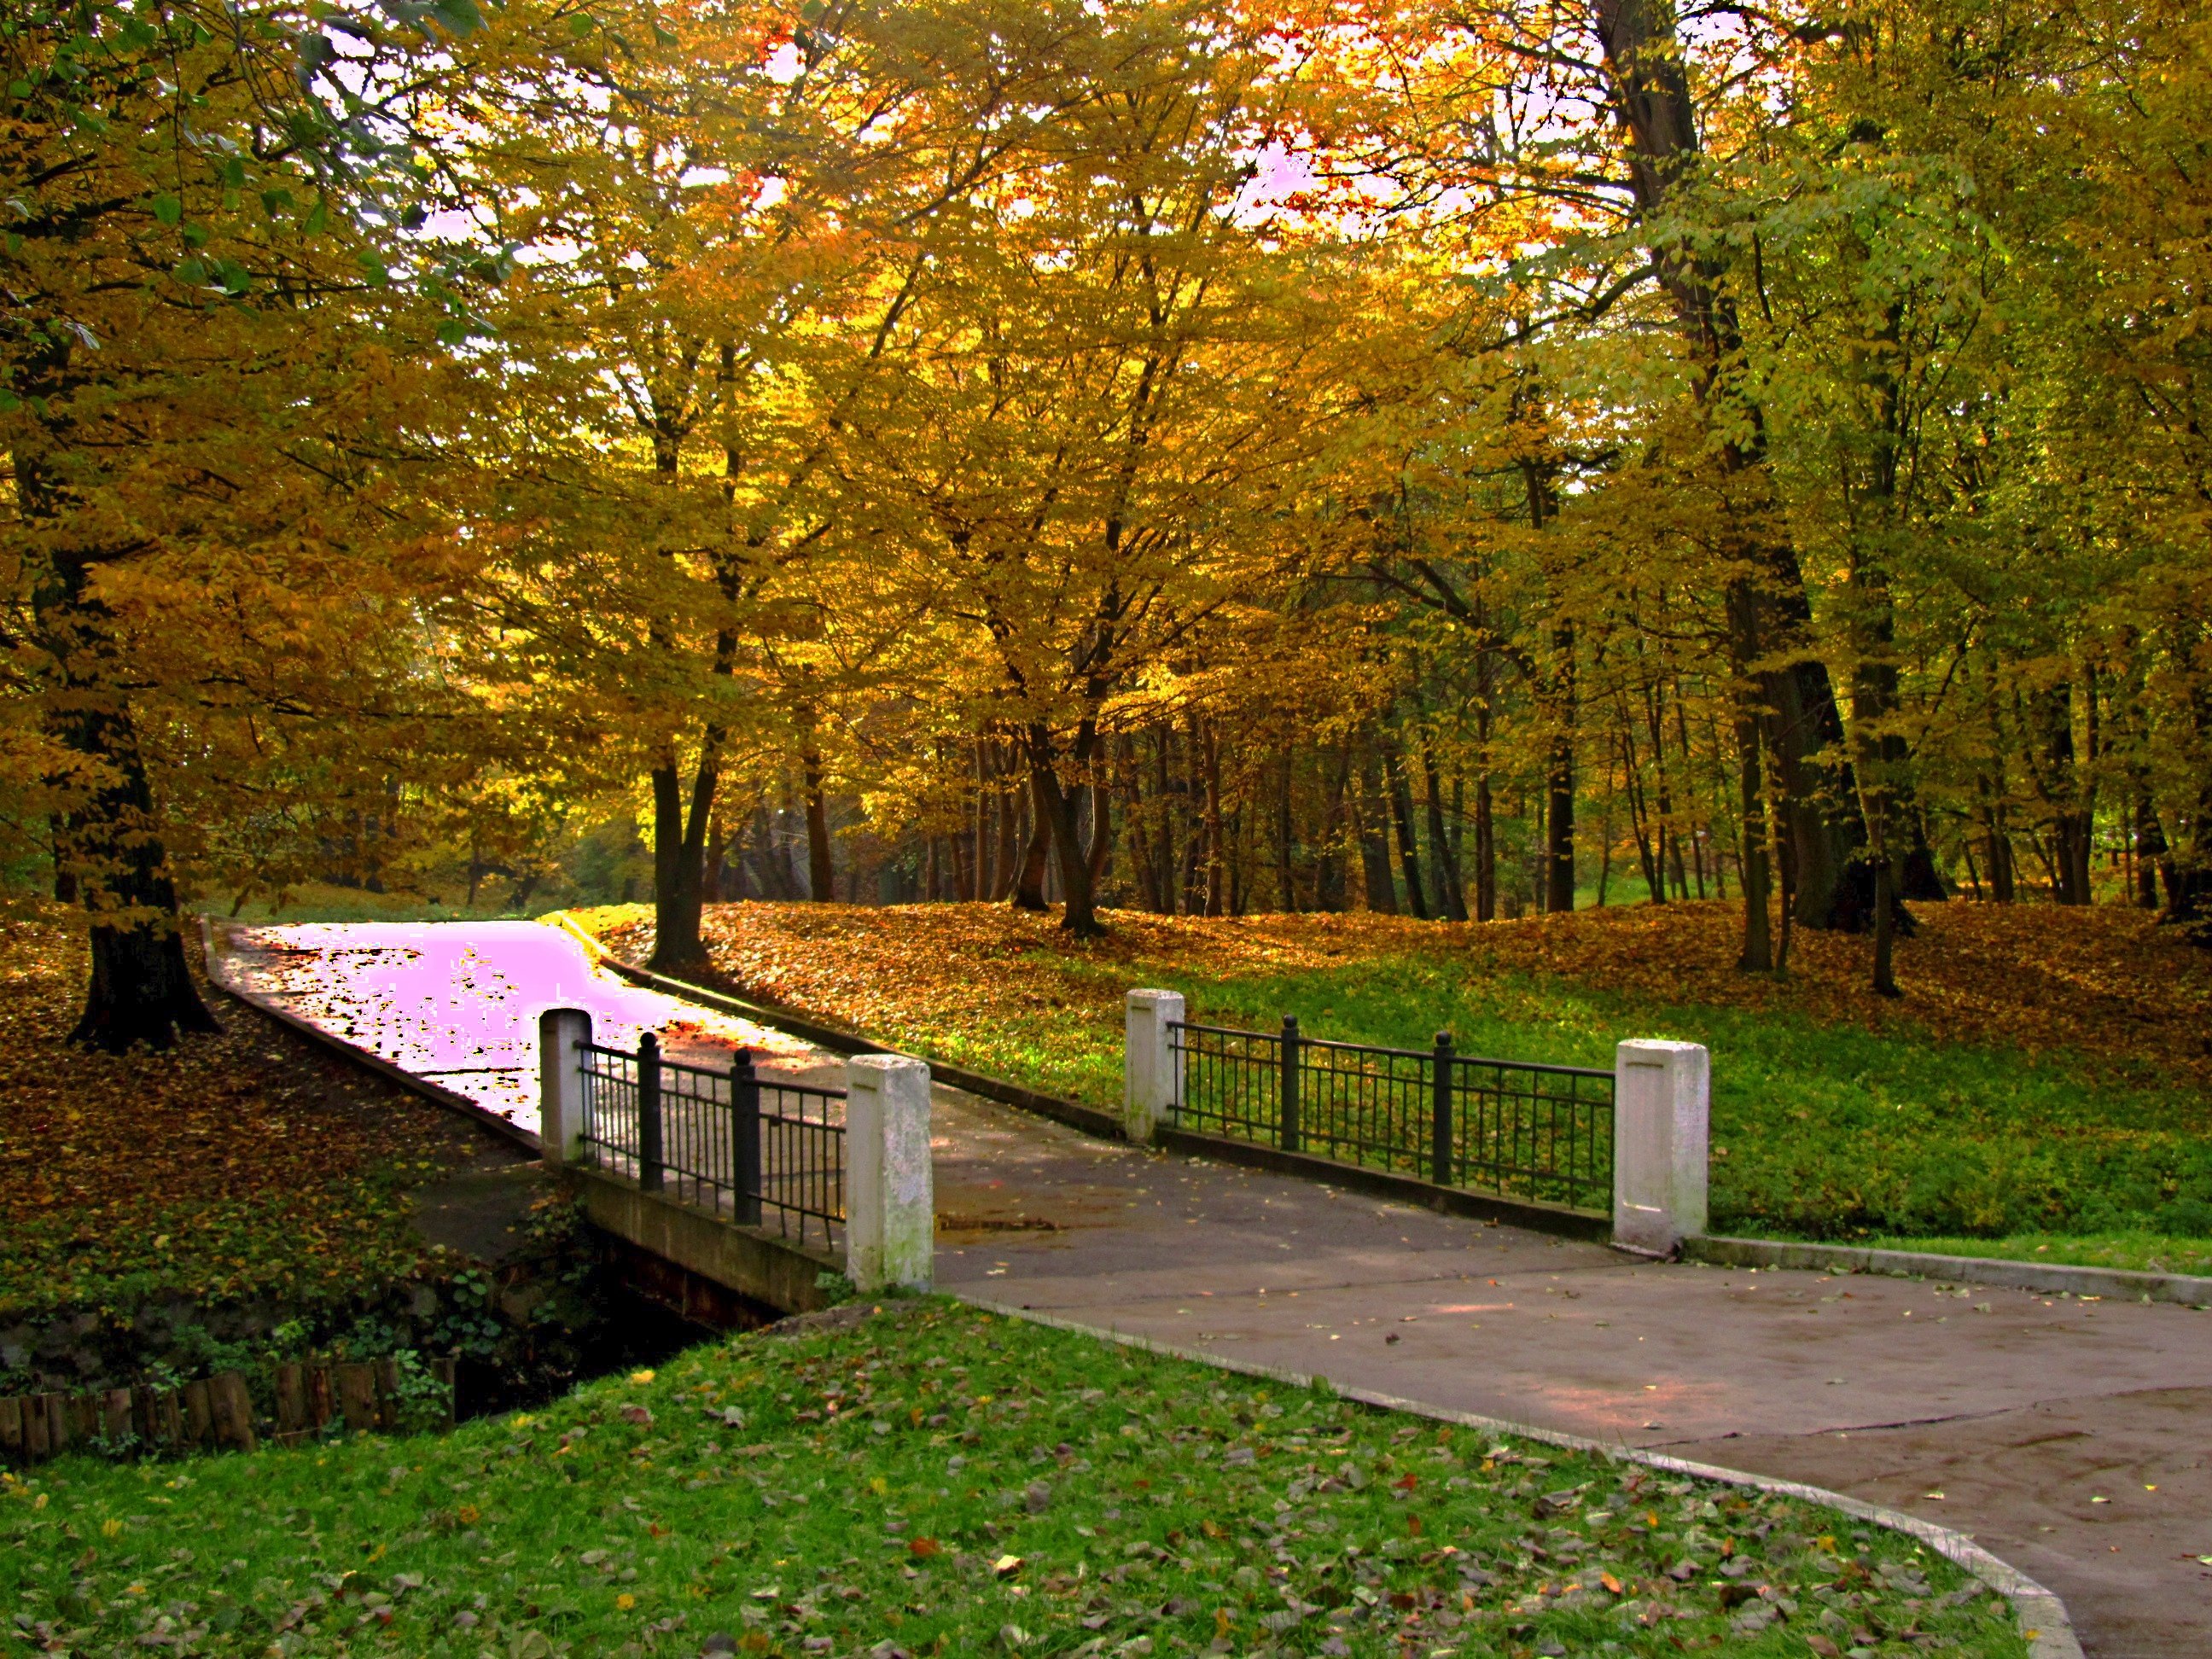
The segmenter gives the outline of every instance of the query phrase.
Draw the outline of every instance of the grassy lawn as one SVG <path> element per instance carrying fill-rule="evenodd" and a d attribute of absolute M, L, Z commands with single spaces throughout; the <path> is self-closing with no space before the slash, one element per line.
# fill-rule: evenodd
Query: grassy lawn
<path fill-rule="evenodd" d="M 1607 1066 L 1619 1037 L 1668 1036 L 1703 1042 L 1713 1051 L 1715 1229 L 1797 1238 L 1944 1242 L 2130 1267 L 2212 1261 L 2212 961 L 2127 910 L 1954 905 L 1922 907 L 1920 934 L 1899 947 L 1905 999 L 1893 1004 L 1863 991 L 1865 941 L 1803 937 L 1787 978 L 1736 975 L 1733 906 L 1636 907 L 1467 927 L 1358 915 L 1194 921 L 1117 914 L 1109 939 L 1076 945 L 1044 919 L 977 905 L 867 908 L 749 904 L 717 907 L 708 927 L 720 972 L 738 988 L 840 1019 L 914 1050 L 1109 1107 L 1120 1098 L 1121 993 L 1136 984 L 1182 990 L 1196 1018 L 1265 1029 L 1292 1012 L 1310 1035 L 1420 1048 L 1449 1028 L 1463 1054 Z M 649 921 L 618 908 L 580 914 L 615 948 L 635 957 L 649 945 Z"/>
<path fill-rule="evenodd" d="M 202 1301 L 265 1296 L 301 1303 L 338 1300 L 406 1275 L 425 1255 L 410 1222 L 404 1188 L 470 1157 L 476 1133 L 455 1117 L 317 1049 L 281 1026 L 207 991 L 222 1031 L 161 1054 L 103 1055 L 64 1046 L 82 997 L 84 943 L 64 921 L 28 920 L 0 924 L 0 1319 L 64 1307 L 125 1310 L 173 1291 Z"/>
<path fill-rule="evenodd" d="M 1801 1655 L 1838 1646 L 2003 1659 L 2026 1651 L 2007 1604 L 1911 1541 L 1814 1508 L 1350 1406 L 1330 1395 L 1237 1377 L 931 1300 L 811 1334 L 741 1336 L 580 1390 L 544 1412 L 476 1422 L 447 1438 L 380 1439 L 136 1468 L 67 1460 L 0 1486 L 0 1593 L 29 1623 L 16 1637 L 90 1656 L 179 1644 L 203 1653 L 696 1654 L 702 1648 L 789 1655 L 1295 1653 L 1338 1655 Z"/>

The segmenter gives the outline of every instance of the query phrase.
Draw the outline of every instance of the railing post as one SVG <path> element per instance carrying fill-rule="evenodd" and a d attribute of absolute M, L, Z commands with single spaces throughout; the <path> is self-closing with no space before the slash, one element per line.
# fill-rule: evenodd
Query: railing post
<path fill-rule="evenodd" d="M 586 1127 L 586 1056 L 581 1049 L 592 1041 L 592 1021 L 588 1011 L 574 1008 L 552 1008 L 541 1014 L 539 1024 L 540 1127 L 541 1159 L 549 1167 L 558 1167 L 581 1160 Z"/>
<path fill-rule="evenodd" d="M 1300 1039 L 1298 1022 L 1295 1015 L 1285 1015 L 1282 1023 L 1280 1042 L 1280 1101 L 1279 1124 L 1281 1149 L 1288 1153 L 1302 1151 L 1302 1134 L 1300 1091 Z"/>
<path fill-rule="evenodd" d="M 847 1060 L 846 1152 L 848 1187 L 846 1207 L 847 1277 L 864 1294 L 892 1285 L 927 1291 L 933 1284 L 934 1238 L 933 1181 L 930 1141 L 930 1074 L 926 1063 L 907 1056 L 866 1054 Z"/>
<path fill-rule="evenodd" d="M 735 1218 L 740 1224 L 758 1225 L 761 1218 L 761 1121 L 759 1086 L 750 1048 L 736 1048 L 732 1060 L 731 1084 L 733 1211 Z"/>
<path fill-rule="evenodd" d="M 1173 1120 L 1181 1103 L 1181 1073 L 1171 1028 L 1185 1020 L 1185 1000 L 1180 994 L 1161 989 L 1132 989 L 1125 999 L 1125 1075 L 1124 1129 L 1129 1141 L 1148 1146 L 1160 1121 Z"/>
<path fill-rule="evenodd" d="M 1455 1086 L 1453 1038 L 1448 1031 L 1437 1032 L 1432 1059 L 1431 1179 L 1436 1185 L 1452 1186 Z"/>
<path fill-rule="evenodd" d="M 649 1031 L 641 1035 L 637 1053 L 638 1176 L 641 1190 L 659 1193 L 664 1186 L 664 1167 L 660 1045 L 657 1035 Z"/>
<path fill-rule="evenodd" d="M 1613 1135 L 1613 1237 L 1616 1243 L 1642 1252 L 1670 1255 L 1685 1238 L 1704 1234 L 1707 1224 L 1710 1056 L 1702 1044 L 1635 1039 L 1617 1044 Z"/>

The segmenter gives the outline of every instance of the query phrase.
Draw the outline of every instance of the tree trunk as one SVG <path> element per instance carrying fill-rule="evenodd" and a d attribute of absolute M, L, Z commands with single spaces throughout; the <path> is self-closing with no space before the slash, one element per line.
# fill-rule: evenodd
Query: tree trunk
<path fill-rule="evenodd" d="M 1040 913 L 1047 908 L 1043 890 L 1048 861 L 1052 847 L 1052 830 L 1035 771 L 1031 769 L 1029 791 L 1031 829 L 1010 899 L 1013 908 Z"/>
<path fill-rule="evenodd" d="M 1425 920 L 1431 914 L 1425 892 L 1403 754 L 1395 744 L 1385 743 L 1383 762 L 1396 831 L 1400 864 L 1405 882 L 1407 908 L 1414 917 Z"/>
<path fill-rule="evenodd" d="M 1693 359 L 1698 401 L 1725 438 L 1718 445 L 1721 473 L 1739 492 L 1728 508 L 1731 561 L 1749 573 L 1729 585 L 1732 665 L 1739 678 L 1756 675 L 1765 706 L 1762 715 L 1776 811 L 1790 848 L 1791 904 L 1796 920 L 1819 930 L 1854 925 L 1845 870 L 1863 837 L 1851 788 L 1825 758 L 1840 749 L 1844 728 L 1828 671 L 1808 649 L 1811 608 L 1797 555 L 1780 522 L 1766 453 L 1763 410 L 1736 379 L 1744 341 L 1733 301 L 1724 291 L 1723 256 L 1656 238 L 1650 251 Z M 1629 142 L 1632 188 L 1641 217 L 1664 223 L 1676 188 L 1695 176 L 1702 147 L 1673 7 L 1663 0 L 1595 0 L 1594 21 L 1611 82 L 1609 94 Z M 1778 656 L 1789 659 L 1780 668 L 1762 665 Z"/>
<path fill-rule="evenodd" d="M 1089 788 L 1091 822 L 1090 840 L 1085 855 L 1091 889 L 1095 894 L 1109 872 L 1113 838 L 1109 793 L 1103 782 L 1093 782 Z"/>
<path fill-rule="evenodd" d="M 1286 914 L 1296 913 L 1299 908 L 1294 870 L 1294 836 L 1292 792 L 1294 754 L 1287 749 L 1280 759 L 1280 778 L 1276 808 L 1276 860 L 1279 909 Z"/>
<path fill-rule="evenodd" d="M 48 719 L 48 731 L 62 747 L 83 759 L 90 789 L 49 821 L 54 845 L 56 898 L 81 903 L 91 918 L 89 971 L 84 1006 L 69 1041 L 118 1054 L 137 1044 L 167 1049 L 182 1034 L 220 1030 L 191 981 L 184 949 L 179 909 L 134 717 L 125 693 L 117 689 L 109 613 L 89 592 L 94 560 L 84 553 L 67 553 L 31 594 L 40 648 L 48 656 L 66 701 Z M 25 448 L 13 458 L 17 510 L 25 520 L 48 520 L 59 508 L 55 489 Z"/>
<path fill-rule="evenodd" d="M 2137 908 L 2155 911 L 2160 906 L 2159 871 L 2167 852 L 2167 844 L 2148 787 L 2139 784 L 2135 806 L 2134 844 L 2136 859 L 2133 900 Z"/>
<path fill-rule="evenodd" d="M 1425 732 L 1421 739 L 1421 758 L 1426 793 L 1426 811 L 1431 844 L 1431 856 L 1437 872 L 1437 897 L 1439 912 L 1445 919 L 1463 923 L 1468 916 L 1457 857 L 1447 829 L 1442 794 L 1441 777 L 1431 743 Z"/>
<path fill-rule="evenodd" d="M 1363 760 L 1361 795 L 1358 804 L 1358 833 L 1367 909 L 1376 914 L 1396 915 L 1399 908 L 1390 865 L 1387 828 L 1388 808 L 1384 804 L 1378 763 L 1371 748 Z"/>
<path fill-rule="evenodd" d="M 2051 808 L 2051 872 L 2055 902 L 2063 906 L 2085 906 L 2091 902 L 2090 872 L 2094 817 L 2089 793 L 2076 761 L 2074 732 L 2073 689 L 2070 683 L 2063 683 L 2037 695 L 2033 701 L 2034 718 L 2042 729 L 2043 766 L 2036 770 L 2034 783 Z"/>
<path fill-rule="evenodd" d="M 1016 858 L 1020 844 L 1020 793 L 1018 787 L 1014 792 L 1001 787 L 998 795 L 997 830 L 998 835 L 994 886 L 989 896 L 994 902 L 1006 902 L 1013 893 L 1018 874 Z M 1009 769 L 994 766 L 994 775 L 1007 776 Z M 1012 775 L 1019 781 L 1019 770 L 1012 770 Z"/>
<path fill-rule="evenodd" d="M 64 816 L 61 837 L 64 866 L 90 916 L 90 969 L 85 1003 L 69 1040 L 104 1051 L 121 1054 L 139 1042 L 156 1050 L 169 1048 L 179 1034 L 219 1030 L 191 980 L 185 957 L 176 892 L 167 872 L 165 848 L 155 834 L 151 793 L 131 716 L 120 701 L 88 700 L 57 723 L 58 732 L 72 751 L 88 757 L 103 778 L 88 799 Z"/>
<path fill-rule="evenodd" d="M 834 902 L 835 891 L 831 837 L 827 815 L 823 768 L 818 750 L 810 742 L 802 754 L 808 845 L 809 896 L 814 902 Z"/>
<path fill-rule="evenodd" d="M 710 727 L 703 736 L 701 757 L 692 781 L 687 817 L 678 763 L 672 744 L 650 774 L 654 808 L 655 944 L 648 966 L 659 972 L 691 971 L 708 964 L 708 957 L 700 933 L 704 894 L 705 842 L 719 779 L 718 763 L 722 732 Z"/>
<path fill-rule="evenodd" d="M 1210 718 L 1204 725 L 1202 743 L 1206 852 L 1204 872 L 1205 898 L 1204 915 L 1212 918 L 1225 914 L 1228 881 L 1221 793 L 1218 727 Z M 1200 752 L 1194 726 L 1194 761 Z"/>
<path fill-rule="evenodd" d="M 1349 744 L 1340 743 L 1327 772 L 1327 789 L 1322 832 L 1321 851 L 1316 864 L 1316 907 L 1323 912 L 1340 912 L 1347 907 L 1344 845 L 1351 763 Z"/>
<path fill-rule="evenodd" d="M 1042 725 L 1030 728 L 1029 750 L 1034 797 L 1042 827 L 1048 830 L 1065 900 L 1060 927 L 1079 938 L 1097 937 L 1104 931 L 1096 917 L 1090 864 L 1078 832 L 1074 799 L 1063 786 L 1054 763 L 1056 758 L 1049 733 Z M 1079 763 L 1088 758 L 1080 738 L 1073 758 Z"/>
<path fill-rule="evenodd" d="M 1734 724 L 1738 749 L 1740 837 L 1738 857 L 1744 918 L 1738 968 L 1740 971 L 1771 972 L 1775 965 L 1769 913 L 1770 877 L 1766 850 L 1767 817 L 1760 763 L 1759 725 L 1754 711 L 1744 706 L 1741 691 Z"/>
<path fill-rule="evenodd" d="M 1576 898 L 1575 793 L 1574 748 L 1571 735 L 1562 733 L 1553 737 L 1547 757 L 1544 866 L 1546 875 L 1544 902 L 1547 913 L 1572 911 Z"/>

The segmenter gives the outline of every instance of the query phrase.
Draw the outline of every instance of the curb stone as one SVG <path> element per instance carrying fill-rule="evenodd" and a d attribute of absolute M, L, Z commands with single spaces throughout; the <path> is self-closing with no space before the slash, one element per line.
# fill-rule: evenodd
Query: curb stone
<path fill-rule="evenodd" d="M 2118 1300 L 2177 1304 L 2203 1310 L 2212 1306 L 2212 1278 L 1988 1257 L 1723 1237 L 1708 1237 L 1684 1240 L 1683 1259 L 1709 1265 L 1871 1273 L 1984 1285 L 2000 1288 Z"/>
<path fill-rule="evenodd" d="M 1693 1479 L 1746 1487 L 1812 1503 L 1917 1539 L 2011 1602 L 2033 1659 L 2085 1659 L 2061 1598 L 1962 1534 L 1893 1509 L 1821 1488 L 1499 1419 L 1446 1408 L 1370 1389 L 1341 1386 L 1329 1382 L 1339 1396 L 1363 1405 L 1530 1440 Z M 1121 1346 L 1303 1389 L 1328 1379 L 1093 1325 L 954 1291 L 955 1298 L 978 1310 L 1044 1327 L 1081 1334 Z"/>

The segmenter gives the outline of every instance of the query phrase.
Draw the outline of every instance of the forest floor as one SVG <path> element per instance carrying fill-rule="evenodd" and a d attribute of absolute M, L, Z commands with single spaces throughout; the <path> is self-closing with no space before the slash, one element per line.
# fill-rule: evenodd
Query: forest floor
<path fill-rule="evenodd" d="M 761 1652 L 1124 1655 L 1206 1651 L 1382 1656 L 1477 1645 L 1534 1655 L 1711 1649 L 1745 1657 L 1869 1649 L 2008 1659 L 2027 1647 L 2008 1606 L 1914 1540 L 1790 1498 L 1673 1479 L 1626 1464 L 1349 1404 L 1333 1394 L 1222 1372 L 933 1300 L 706 1345 L 659 1367 L 590 1384 L 540 1412 L 477 1420 L 444 1439 L 362 1439 L 132 1468 L 70 1459 L 0 1483 L 0 1592 L 32 1640 L 88 1654 L 179 1644 L 195 1652 L 343 1651 L 367 1638 L 380 1651 L 516 1655 Z"/>
<path fill-rule="evenodd" d="M 130 1308 L 172 1291 L 202 1300 L 268 1297 L 304 1304 L 338 1301 L 409 1275 L 428 1249 L 412 1224 L 406 1190 L 479 1159 L 481 1135 L 459 1118 L 325 1052 L 287 1028 L 202 987 L 222 1030 L 160 1054 L 100 1054 L 65 1045 L 83 996 L 86 945 L 82 933 L 55 916 L 0 921 L 0 1320 L 65 1306 Z"/>
<path fill-rule="evenodd" d="M 1718 902 L 1612 908 L 1480 926 L 1357 915 L 1267 915 L 1212 921 L 1110 912 L 1106 939 L 1073 941 L 1045 917 L 982 904 L 876 908 L 753 903 L 714 906 L 705 928 L 719 977 L 738 992 L 836 1020 L 911 1050 L 1110 1109 L 1119 1101 L 1123 992 L 1141 984 L 1182 991 L 1195 1018 L 1267 1030 L 1292 1012 L 1310 1036 L 1421 1048 L 1448 1028 L 1463 1054 L 1608 1066 L 1618 1038 L 1657 1036 L 1705 1042 L 1712 1051 L 1715 1230 L 1860 1242 L 1903 1242 L 2178 1272 L 2212 1272 L 2212 959 L 2131 909 L 1953 904 L 1916 907 L 1917 935 L 1899 946 L 1899 1000 L 1866 990 L 1866 940 L 1800 934 L 1787 975 L 1746 975 L 1735 970 L 1737 908 Z M 622 956 L 641 961 L 652 945 L 648 909 L 611 907 L 574 914 Z"/>

